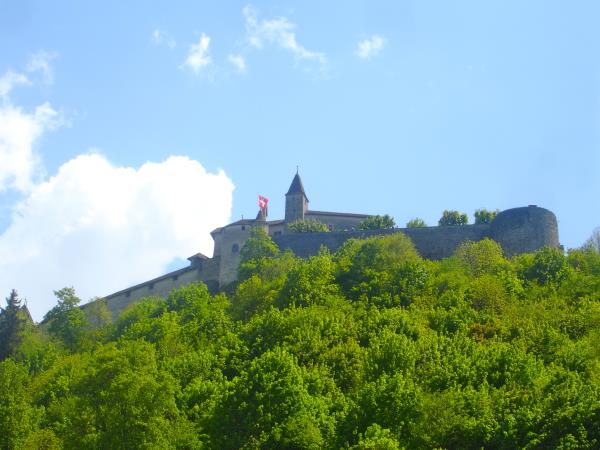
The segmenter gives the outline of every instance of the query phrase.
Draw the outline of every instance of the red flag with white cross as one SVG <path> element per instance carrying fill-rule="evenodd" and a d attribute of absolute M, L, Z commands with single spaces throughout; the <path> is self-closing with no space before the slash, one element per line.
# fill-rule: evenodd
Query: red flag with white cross
<path fill-rule="evenodd" d="M 258 205 L 261 210 L 266 210 L 268 203 L 269 199 L 259 194 L 258 197 Z"/>

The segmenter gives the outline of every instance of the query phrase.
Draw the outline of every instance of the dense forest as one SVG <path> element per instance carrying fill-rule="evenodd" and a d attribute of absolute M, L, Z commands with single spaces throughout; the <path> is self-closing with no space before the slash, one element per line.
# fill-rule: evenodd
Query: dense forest
<path fill-rule="evenodd" d="M 547 248 L 507 260 L 492 240 L 463 244 L 452 257 L 441 261 L 422 260 L 407 237 L 401 234 L 349 241 L 333 255 L 324 249 L 309 260 L 281 252 L 266 235 L 255 229 L 243 250 L 238 283 L 226 292 L 212 296 L 202 283 L 174 290 L 167 299 L 149 298 L 132 305 L 113 321 L 101 300 L 82 310 L 72 287 L 57 291 L 58 303 L 40 326 L 30 323 L 14 292 L 3 311 L 1 325 L 4 361 L 0 363 L 0 449 L 244 449 L 267 448 L 290 449 L 497 449 L 600 448 L 600 255 L 594 247 L 564 252 Z"/>

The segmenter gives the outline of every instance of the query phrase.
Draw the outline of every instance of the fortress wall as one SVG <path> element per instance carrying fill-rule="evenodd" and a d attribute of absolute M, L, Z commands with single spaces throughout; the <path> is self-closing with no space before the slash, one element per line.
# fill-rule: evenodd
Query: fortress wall
<path fill-rule="evenodd" d="M 469 225 L 440 227 L 408 228 L 398 229 L 411 238 L 421 256 L 428 259 L 440 259 L 448 257 L 452 255 L 460 244 L 469 241 L 479 241 L 489 236 L 490 225 Z"/>
<path fill-rule="evenodd" d="M 372 236 L 385 235 L 402 232 L 411 238 L 416 248 L 423 257 L 430 259 L 440 259 L 451 256 L 459 245 L 468 241 L 478 241 L 488 236 L 498 242 L 508 257 L 522 253 L 535 251 L 545 246 L 559 248 L 557 219 L 553 213 L 545 209 L 533 206 L 505 210 L 497 215 L 490 225 L 469 225 L 445 227 L 403 228 L 388 230 L 350 231 L 335 231 L 327 233 L 286 233 L 272 237 L 275 243 L 283 250 L 289 249 L 300 257 L 306 258 L 317 254 L 322 244 L 334 253 L 347 240 L 351 238 L 364 239 Z M 172 289 L 197 281 L 204 281 L 208 286 L 210 292 L 215 293 L 221 288 L 236 280 L 240 257 L 239 253 L 249 234 L 250 226 L 241 224 L 225 227 L 215 237 L 215 244 L 219 243 L 220 252 L 216 252 L 212 259 L 201 260 L 194 259 L 192 265 L 105 297 L 108 307 L 114 318 L 130 304 L 142 298 L 152 296 L 166 297 Z"/>
<path fill-rule="evenodd" d="M 132 303 L 146 297 L 156 296 L 166 298 L 171 290 L 198 281 L 204 281 L 207 285 L 212 294 L 217 292 L 219 287 L 218 283 L 219 271 L 219 258 L 204 260 L 199 264 L 190 266 L 167 274 L 149 281 L 134 286 L 105 297 L 107 306 L 114 320 L 123 310 Z"/>
<path fill-rule="evenodd" d="M 305 219 L 313 220 L 317 220 L 321 222 L 331 226 L 334 230 L 339 231 L 347 229 L 357 228 L 358 226 L 367 216 L 357 216 L 336 214 L 314 213 L 308 211 L 305 216 Z"/>
<path fill-rule="evenodd" d="M 319 233 L 291 233 L 280 236 L 273 237 L 274 242 L 283 250 L 290 249 L 296 256 L 307 257 L 317 254 L 321 245 L 326 246 L 330 251 L 334 252 L 347 240 L 351 238 L 364 239 L 372 236 L 393 234 L 398 232 L 402 232 L 409 236 L 422 256 L 429 259 L 440 259 L 450 256 L 461 243 L 468 241 L 477 241 L 489 236 L 489 225 L 467 225 L 463 226 L 414 228 L 409 229 L 405 228 L 399 229 L 339 232 Z"/>
<path fill-rule="evenodd" d="M 237 278 L 237 272 L 240 262 L 240 252 L 249 235 L 251 227 L 250 225 L 238 225 L 225 227 L 222 232 L 220 272 L 218 277 L 216 278 L 219 282 L 220 286 L 224 286 L 236 280 Z"/>
<path fill-rule="evenodd" d="M 511 256 L 521 253 L 534 251 L 545 246 L 556 248 L 560 247 L 556 217 L 551 211 L 533 205 L 526 207 L 514 208 L 500 212 L 491 224 L 490 237 L 500 243 L 506 255 Z"/>
<path fill-rule="evenodd" d="M 282 251 L 290 250 L 297 256 L 305 258 L 316 255 L 322 245 L 326 246 L 331 252 L 335 252 L 345 241 L 351 238 L 364 239 L 368 237 L 385 234 L 392 234 L 395 230 L 375 230 L 371 231 L 334 232 L 312 233 L 289 233 L 279 236 L 272 237 L 273 241 L 277 244 Z"/>

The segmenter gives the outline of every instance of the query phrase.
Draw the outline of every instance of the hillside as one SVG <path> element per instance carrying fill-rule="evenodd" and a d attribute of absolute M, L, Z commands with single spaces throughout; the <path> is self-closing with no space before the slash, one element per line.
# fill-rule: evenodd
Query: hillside
<path fill-rule="evenodd" d="M 51 312 L 45 329 L 23 323 L 11 357 L 0 364 L 0 448 L 37 449 L 196 449 L 205 448 L 362 449 L 596 448 L 600 447 L 600 257 L 595 251 L 571 250 L 567 256 L 555 248 L 505 259 L 499 246 L 491 239 L 461 245 L 452 257 L 439 261 L 422 260 L 409 238 L 402 234 L 347 241 L 334 255 L 325 250 L 306 260 L 281 252 L 266 235 L 256 231 L 243 248 L 238 284 L 227 293 L 211 296 L 203 283 L 172 290 L 167 299 L 149 298 L 134 304 L 112 322 L 100 302 L 87 317 L 80 312 L 74 290 L 59 290 L 60 305 Z"/>

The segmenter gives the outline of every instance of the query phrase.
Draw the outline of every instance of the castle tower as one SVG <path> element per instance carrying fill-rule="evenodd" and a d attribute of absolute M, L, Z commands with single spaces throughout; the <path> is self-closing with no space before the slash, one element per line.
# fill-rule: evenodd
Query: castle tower
<path fill-rule="evenodd" d="M 285 222 L 290 223 L 299 220 L 303 220 L 308 209 L 308 203 L 309 201 L 305 193 L 301 178 L 297 172 L 286 195 L 285 216 Z"/>

